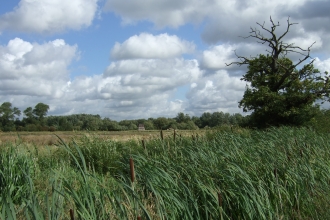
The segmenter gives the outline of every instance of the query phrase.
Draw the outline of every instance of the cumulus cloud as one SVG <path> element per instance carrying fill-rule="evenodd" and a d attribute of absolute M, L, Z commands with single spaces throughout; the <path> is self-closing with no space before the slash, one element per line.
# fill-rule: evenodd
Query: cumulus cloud
<path fill-rule="evenodd" d="M 119 61 L 111 64 L 104 73 L 105 79 L 111 78 L 111 82 L 117 82 L 122 86 L 128 87 L 126 89 L 115 86 L 119 93 L 124 93 L 130 89 L 137 88 L 131 92 L 130 96 L 134 97 L 140 93 L 148 93 L 143 95 L 143 97 L 148 94 L 158 93 L 164 91 L 172 90 L 179 86 L 189 83 L 190 81 L 198 79 L 202 74 L 198 66 L 198 62 L 195 60 L 186 60 L 182 59 L 156 60 L 152 59 L 148 60 L 131 60 Z M 133 64 L 136 69 L 130 68 Z M 124 90 L 125 92 L 119 92 Z"/>
<path fill-rule="evenodd" d="M 195 113 L 195 115 L 200 115 L 205 112 L 211 112 L 220 111 L 233 113 L 238 112 L 242 112 L 238 107 L 238 103 L 243 96 L 244 91 L 246 86 L 245 82 L 241 81 L 239 77 L 232 77 L 226 72 L 228 71 L 220 70 L 214 74 L 204 77 L 193 83 L 191 85 L 189 92 L 187 93 L 188 105 L 187 110 Z"/>
<path fill-rule="evenodd" d="M 103 100 L 106 104 L 107 111 L 106 115 L 117 112 L 116 115 L 121 114 L 123 117 L 126 113 L 126 118 L 139 115 L 147 118 L 152 116 L 171 115 L 174 117 L 177 112 L 172 109 L 183 110 L 183 104 L 179 101 L 173 101 L 174 96 L 177 88 L 178 87 L 197 80 L 202 75 L 201 71 L 198 67 L 198 62 L 195 60 L 187 60 L 176 58 L 175 59 L 165 60 L 146 59 L 140 60 L 125 60 L 112 62 L 102 75 L 96 75 L 92 77 L 84 77 L 78 78 L 72 81 L 68 94 L 70 94 L 70 100 L 81 102 L 87 100 Z M 133 64 L 137 69 L 130 68 Z"/>
<path fill-rule="evenodd" d="M 221 44 L 223 45 L 217 45 L 212 47 L 208 50 L 206 50 L 202 53 L 201 64 L 204 68 L 215 69 L 222 69 L 227 67 L 226 63 L 229 64 L 233 62 L 237 61 L 237 59 L 234 55 L 234 52 L 237 48 L 233 45 L 225 44 Z"/>
<path fill-rule="evenodd" d="M 135 80 L 142 80 L 137 77 L 132 81 L 132 75 L 128 79 L 120 76 L 108 77 L 104 78 L 101 74 L 92 76 L 78 77 L 71 81 L 60 101 L 59 99 L 52 100 L 52 104 L 56 107 L 52 111 L 57 114 L 65 114 L 82 113 L 99 114 L 103 116 L 109 117 L 115 120 L 157 117 L 174 117 L 177 112 L 184 111 L 184 103 L 180 100 L 173 100 L 173 97 L 176 90 L 173 86 L 163 85 L 160 83 L 153 85 L 149 84 L 150 82 L 143 81 L 136 83 Z"/>
<path fill-rule="evenodd" d="M 141 33 L 140 35 L 136 35 L 131 37 L 127 40 L 122 43 L 122 44 L 117 42 L 111 52 L 111 57 L 118 60 L 121 59 L 149 58 L 167 58 L 178 57 L 185 53 L 189 53 L 193 52 L 195 47 L 194 44 L 180 39 L 174 35 L 162 34 L 154 36 L 154 35 L 146 33 Z"/>
<path fill-rule="evenodd" d="M 180 78 L 185 77 L 194 78 L 199 74 L 198 62 L 195 60 L 186 60 L 182 58 L 175 58 L 171 59 L 144 59 L 124 60 L 113 62 L 109 65 L 104 73 L 104 76 L 127 75 L 133 74 L 141 76 L 145 78 L 156 76 L 161 78 L 174 77 Z"/>
<path fill-rule="evenodd" d="M 163 0 L 132 0 L 123 2 L 119 0 L 106 0 L 105 9 L 120 15 L 124 23 L 134 23 L 140 20 L 150 21 L 160 28 L 169 26 L 175 28 L 190 23 L 199 24 L 205 20 L 205 28 L 202 37 L 207 43 L 215 43 L 219 41 L 240 41 L 239 36 L 243 36 L 247 34 L 251 25 L 257 22 L 269 21 L 269 16 L 273 17 L 275 21 L 286 19 L 290 14 L 278 13 L 284 11 L 283 8 L 285 5 L 285 11 L 292 10 L 303 6 L 305 2 L 311 2 L 307 0 L 294 0 L 290 1 L 282 0 L 276 1 L 268 0 L 264 1 L 248 0 L 238 0 L 220 1 L 209 0 L 201 1 L 197 0 L 187 1 Z"/>
<path fill-rule="evenodd" d="M 9 41 L 7 45 L 0 47 L 0 94 L 42 96 L 55 97 L 59 98 L 64 92 L 66 84 L 69 79 L 69 73 L 67 68 L 74 58 L 78 56 L 77 45 L 67 45 L 64 40 L 59 39 L 42 44 L 32 43 L 23 40 L 19 38 L 14 39 Z"/>
<path fill-rule="evenodd" d="M 177 88 L 198 80 L 202 75 L 202 70 L 200 70 L 198 61 L 194 59 L 188 60 L 181 57 L 183 53 L 188 52 L 193 49 L 193 45 L 187 42 L 180 40 L 178 37 L 165 34 L 155 36 L 145 33 L 138 36 L 134 36 L 125 41 L 122 44 L 118 43 L 112 48 L 112 56 L 118 60 L 112 61 L 102 74 L 92 76 L 78 77 L 71 81 L 68 90 L 66 99 L 70 100 L 75 103 L 87 102 L 102 103 L 101 105 L 95 104 L 103 107 L 103 115 L 111 115 L 116 118 L 143 118 L 162 116 L 174 117 L 179 112 L 184 110 L 185 103 L 181 100 L 175 100 L 175 95 Z"/>
<path fill-rule="evenodd" d="M 123 20 L 123 23 L 128 24 L 134 23 L 138 20 L 147 20 L 153 22 L 158 27 L 163 27 L 167 26 L 174 27 L 178 27 L 187 23 L 198 23 L 204 20 L 210 10 L 215 4 L 214 0 L 207 0 L 203 1 L 195 0 L 185 1 L 169 0 L 130 0 L 126 1 L 116 0 L 107 0 L 104 9 L 110 11 L 112 11 L 121 16 Z"/>
<path fill-rule="evenodd" d="M 266 52 L 266 48 L 262 44 L 254 43 L 246 43 L 242 42 L 237 44 L 221 44 L 213 46 L 206 50 L 202 52 L 201 61 L 201 65 L 203 68 L 216 70 L 217 69 L 224 69 L 233 68 L 234 65 L 229 67 L 225 64 L 229 64 L 240 60 L 236 56 L 243 56 L 248 58 L 255 57 L 258 55 Z"/>
<path fill-rule="evenodd" d="M 16 37 L 5 45 L 0 47 L 0 96 L 2 100 L 14 101 L 16 106 L 25 108 L 33 103 L 43 102 L 50 105 L 50 114 L 62 114 L 85 113 L 98 114 L 119 120 L 125 118 L 143 118 L 164 116 L 173 117 L 179 112 L 184 110 L 185 103 L 181 100 L 175 100 L 175 95 L 177 88 L 198 80 L 202 74 L 197 59 L 186 60 L 178 55 L 155 59 L 124 59 L 111 62 L 103 74 L 98 74 L 91 76 L 79 76 L 70 80 L 68 66 L 80 55 L 76 45 L 68 45 L 62 38 L 41 44 L 28 42 Z M 160 40 L 159 44 L 166 44 Z M 166 42 L 167 38 L 161 38 Z"/>
<path fill-rule="evenodd" d="M 184 105 L 180 100 L 173 101 L 175 93 L 178 87 L 188 84 L 199 79 L 202 75 L 202 71 L 199 67 L 198 61 L 194 59 L 189 60 L 182 58 L 182 54 L 190 52 L 194 49 L 194 45 L 188 42 L 181 40 L 176 36 L 171 36 L 167 34 L 155 35 L 143 33 L 138 36 L 131 37 L 122 43 L 115 44 L 111 52 L 112 56 L 116 61 L 111 62 L 104 72 L 101 79 L 97 79 L 98 83 L 94 82 L 91 78 L 85 80 L 84 86 L 87 88 L 93 88 L 90 92 L 94 98 L 110 100 L 108 105 L 110 109 L 118 109 L 118 112 L 125 112 L 132 116 L 132 112 L 138 112 L 144 115 L 148 112 L 148 114 L 160 115 L 160 113 L 167 115 L 178 113 L 170 111 L 176 109 L 181 111 Z M 75 98 L 79 100 L 87 96 L 85 94 L 77 93 Z M 77 80 L 72 86 L 75 86 Z"/>
<path fill-rule="evenodd" d="M 291 11 L 292 16 L 299 18 L 309 19 L 319 17 L 325 17 L 330 18 L 329 12 L 330 10 L 330 5 L 328 1 L 324 0 L 319 0 L 317 1 L 305 1 L 305 4 L 300 5 L 300 7 L 299 7 L 294 10 L 295 9 L 290 9 Z"/>
<path fill-rule="evenodd" d="M 90 26 L 95 16 L 98 7 L 97 4 L 98 0 L 69 0 L 71 1 L 63 0 L 21 0 L 18 6 L 14 8 L 14 10 L 5 14 L 0 17 L 0 30 L 8 29 L 23 32 L 50 33 L 62 32 L 67 29 L 79 30 L 83 27 Z"/>
<path fill-rule="evenodd" d="M 316 33 L 314 32 L 309 32 L 311 33 L 306 32 L 303 28 L 300 28 L 299 31 L 296 31 L 300 34 L 297 36 L 295 36 L 288 40 L 287 42 L 293 44 L 302 48 L 302 49 L 306 49 L 310 47 L 313 44 L 312 49 L 317 50 L 321 48 L 322 48 L 323 44 L 322 38 Z"/>
<path fill-rule="evenodd" d="M 322 72 L 323 72 L 323 73 L 327 71 L 328 72 L 330 73 L 330 58 L 323 60 L 322 60 L 317 57 L 316 57 L 314 62 L 314 66 Z"/>

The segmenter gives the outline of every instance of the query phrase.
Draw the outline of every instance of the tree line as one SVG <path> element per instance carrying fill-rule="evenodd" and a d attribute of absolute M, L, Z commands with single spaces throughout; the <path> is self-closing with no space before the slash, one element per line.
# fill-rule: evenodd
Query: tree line
<path fill-rule="evenodd" d="M 181 112 L 174 118 L 169 118 L 163 117 L 143 119 L 129 120 L 116 121 L 106 117 L 102 118 L 100 115 L 86 114 L 75 114 L 63 116 L 47 116 L 49 105 L 42 103 L 38 103 L 34 108 L 29 107 L 24 110 L 22 119 L 19 117 L 23 114 L 18 108 L 13 106 L 10 102 L 4 102 L 0 107 L 0 131 L 74 131 L 86 130 L 95 131 L 114 131 L 137 130 L 140 123 L 143 124 L 146 130 L 174 129 L 187 130 L 191 130 L 210 127 L 211 128 L 224 125 L 234 125 L 243 126 L 246 122 L 247 117 L 237 113 L 236 114 L 232 114 L 221 112 L 205 112 L 200 117 L 187 115 Z"/>
<path fill-rule="evenodd" d="M 49 106 L 43 103 L 38 103 L 34 108 L 29 107 L 24 110 L 22 119 L 19 117 L 23 114 L 18 108 L 13 106 L 10 102 L 4 102 L 0 107 L 0 131 L 81 131 L 85 130 L 94 131 L 116 131 L 137 130 L 140 123 L 143 124 L 146 130 L 164 130 L 168 129 L 191 130 L 205 128 L 212 128 L 219 127 L 224 125 L 235 126 L 254 128 L 255 122 L 253 116 L 249 115 L 244 116 L 238 113 L 232 114 L 221 112 L 204 112 L 200 117 L 187 115 L 181 112 L 177 114 L 175 118 L 169 118 L 163 117 L 142 119 L 115 121 L 107 117 L 103 118 L 99 115 L 87 114 L 76 114 L 61 116 L 47 116 Z M 330 109 L 325 109 L 315 108 L 315 113 L 313 118 L 306 120 L 303 126 L 308 126 L 314 128 L 319 131 L 326 132 L 330 132 Z"/>

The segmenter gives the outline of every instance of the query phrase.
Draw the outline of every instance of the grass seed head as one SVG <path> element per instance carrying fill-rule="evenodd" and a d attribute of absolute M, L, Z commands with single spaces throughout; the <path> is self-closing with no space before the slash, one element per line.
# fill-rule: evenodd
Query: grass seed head
<path fill-rule="evenodd" d="M 161 129 L 160 134 L 162 141 L 164 138 L 163 134 L 163 130 L 162 131 Z"/>
<path fill-rule="evenodd" d="M 218 202 L 220 207 L 222 207 L 222 196 L 220 192 L 218 192 Z"/>
<path fill-rule="evenodd" d="M 70 219 L 72 220 L 76 219 L 74 217 L 74 210 L 72 209 L 70 209 Z"/>
<path fill-rule="evenodd" d="M 130 170 L 131 182 L 133 183 L 135 179 L 134 163 L 134 162 L 132 158 L 130 158 Z"/>

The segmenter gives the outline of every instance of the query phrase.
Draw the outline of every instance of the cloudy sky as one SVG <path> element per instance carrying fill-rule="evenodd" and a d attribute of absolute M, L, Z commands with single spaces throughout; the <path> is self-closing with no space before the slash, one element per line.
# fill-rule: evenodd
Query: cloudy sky
<path fill-rule="evenodd" d="M 228 67 L 224 64 L 235 61 L 234 49 L 240 55 L 251 56 L 265 52 L 265 48 L 251 39 L 245 39 L 239 36 L 247 36 L 251 27 L 257 27 L 256 22 L 265 23 L 266 27 L 270 27 L 269 16 L 285 28 L 287 18 L 296 23 L 285 40 L 305 48 L 315 41 L 312 51 L 316 67 L 323 71 L 330 70 L 330 0 L 230 0 L 224 1 L 214 0 L 54 0 L 6 0 L 1 2 L 0 13 L 0 103 L 8 101 L 22 110 L 41 102 L 50 105 L 49 115 L 63 115 L 79 113 L 98 114 L 115 120 L 145 118 L 162 116 L 175 117 L 178 112 L 199 116 L 204 112 L 222 111 L 232 113 L 243 113 L 238 107 L 238 102 L 242 97 L 246 84 L 239 79 L 246 69 L 235 66 Z"/>

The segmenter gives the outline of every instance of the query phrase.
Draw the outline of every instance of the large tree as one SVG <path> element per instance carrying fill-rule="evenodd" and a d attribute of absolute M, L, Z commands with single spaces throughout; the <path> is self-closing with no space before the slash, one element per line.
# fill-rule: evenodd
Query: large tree
<path fill-rule="evenodd" d="M 26 117 L 23 118 L 23 122 L 25 125 L 28 124 L 36 124 L 36 117 L 34 116 L 32 107 L 27 107 L 29 108 L 26 108 L 23 112 Z"/>
<path fill-rule="evenodd" d="M 251 118 L 251 122 L 253 126 L 262 127 L 284 125 L 301 125 L 308 121 L 312 118 L 319 107 L 314 103 L 317 101 L 329 101 L 330 86 L 328 72 L 322 73 L 313 66 L 314 59 L 309 54 L 314 43 L 305 49 L 295 45 L 294 43 L 288 43 L 284 42 L 284 38 L 288 34 L 291 27 L 296 23 L 291 23 L 289 18 L 288 18 L 285 30 L 279 35 L 276 30 L 281 24 L 275 23 L 270 17 L 271 28 L 265 27 L 265 23 L 262 24 L 258 23 L 259 28 L 251 28 L 250 35 L 245 38 L 256 38 L 258 43 L 264 44 L 268 46 L 265 55 L 261 54 L 256 57 L 248 57 L 236 55 L 240 60 L 226 65 L 248 65 L 248 70 L 241 80 L 248 82 L 243 98 L 239 103 L 239 107 L 243 107 L 244 112 L 252 111 Z M 289 57 L 291 55 L 300 56 L 295 63 Z"/>
<path fill-rule="evenodd" d="M 9 131 L 14 131 L 15 129 L 14 120 L 18 118 L 19 115 L 20 117 L 21 112 L 18 108 L 11 106 L 13 105 L 9 102 L 4 102 L 0 107 L 0 130 Z"/>
<path fill-rule="evenodd" d="M 49 109 L 49 106 L 43 103 L 39 103 L 34 107 L 33 112 L 37 119 L 38 118 L 40 122 L 42 122 L 45 116 L 46 116 Z"/>

